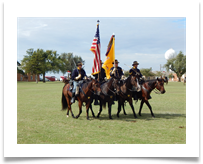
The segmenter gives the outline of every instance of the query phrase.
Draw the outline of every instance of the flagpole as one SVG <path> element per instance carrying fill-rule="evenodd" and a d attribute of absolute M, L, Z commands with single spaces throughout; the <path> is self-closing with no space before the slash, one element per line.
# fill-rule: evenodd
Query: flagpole
<path fill-rule="evenodd" d="M 114 68 L 115 68 L 115 58 L 114 58 Z M 115 34 L 113 33 L 113 36 L 115 40 Z M 114 48 L 114 54 L 115 54 L 115 48 Z M 114 47 L 115 47 L 115 42 L 114 42 Z M 114 56 L 115 57 L 115 56 Z"/>
<path fill-rule="evenodd" d="M 99 75 L 100 77 L 101 66 L 99 68 L 98 79 L 98 81 L 100 81 L 99 78 L 100 79 Z M 98 26 L 100 21 L 98 20 L 96 21 L 98 22 L 97 25 Z M 100 66 L 101 64 L 101 60 L 98 62 L 100 62 Z M 100 50 L 100 54 L 101 54 L 101 48 Z M 101 56 L 102 55 L 100 55 L 100 56 Z"/>

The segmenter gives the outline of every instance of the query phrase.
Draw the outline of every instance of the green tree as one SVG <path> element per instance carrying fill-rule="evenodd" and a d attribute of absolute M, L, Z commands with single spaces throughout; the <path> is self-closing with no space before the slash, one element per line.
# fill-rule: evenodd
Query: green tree
<path fill-rule="evenodd" d="M 45 82 L 45 74 L 48 72 L 59 72 L 60 70 L 61 58 L 60 60 L 59 56 L 56 51 L 48 50 L 44 51 L 43 49 L 38 49 L 35 51 L 32 49 L 28 49 L 26 52 L 27 54 L 22 61 L 22 65 L 24 69 L 27 73 L 35 74 L 37 75 L 42 74 L 43 76 L 43 82 Z"/>
<path fill-rule="evenodd" d="M 181 80 L 181 76 L 186 72 L 186 57 L 182 52 L 181 50 L 178 55 L 175 57 L 171 59 L 167 60 L 167 62 L 164 66 L 168 72 L 169 70 L 169 69 L 176 73 L 180 83 Z"/>
<path fill-rule="evenodd" d="M 42 63 L 43 59 L 42 52 L 40 51 L 33 51 L 33 49 L 29 49 L 26 51 L 28 55 L 24 56 L 23 60 L 22 61 L 22 69 L 25 70 L 25 73 L 29 73 L 33 75 L 33 74 L 37 75 L 38 78 L 38 75 L 42 73 L 42 65 L 43 67 Z M 38 83 L 38 79 L 36 77 L 36 83 Z"/>
<path fill-rule="evenodd" d="M 141 70 L 140 68 L 140 73 L 141 71 L 142 75 L 146 77 L 154 76 L 156 75 L 152 72 L 152 68 L 142 68 Z"/>
<path fill-rule="evenodd" d="M 81 58 L 83 57 L 77 56 L 78 55 L 73 56 L 73 53 L 62 53 L 59 57 L 60 61 L 59 63 L 59 67 L 60 71 L 64 74 L 68 71 L 72 72 L 76 67 L 75 66 L 75 65 L 76 63 L 77 64 L 77 62 L 81 61 L 83 64 L 84 66 L 85 61 Z M 74 61 L 75 63 L 75 64 L 74 64 Z"/>
<path fill-rule="evenodd" d="M 127 77 L 129 76 L 129 71 L 124 71 L 124 76 Z"/>
<path fill-rule="evenodd" d="M 19 73 L 23 75 L 25 75 L 24 71 L 22 70 L 20 62 L 17 61 L 17 73 Z"/>

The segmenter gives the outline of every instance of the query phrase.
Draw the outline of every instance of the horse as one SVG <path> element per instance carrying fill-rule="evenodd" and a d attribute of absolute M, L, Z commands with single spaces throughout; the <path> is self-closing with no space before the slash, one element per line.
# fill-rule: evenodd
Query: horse
<path fill-rule="evenodd" d="M 84 101 L 86 104 L 86 117 L 88 121 L 89 119 L 89 105 L 90 107 L 92 97 L 94 92 L 96 92 L 99 96 L 101 91 L 100 84 L 97 80 L 93 79 L 92 79 L 88 81 L 87 81 L 83 84 L 81 88 L 81 92 L 79 94 L 76 98 L 76 99 L 78 102 L 79 110 L 79 114 L 75 117 L 71 109 L 72 102 L 71 104 L 72 92 L 70 90 L 70 85 L 69 83 L 64 85 L 62 92 L 62 110 L 65 110 L 68 106 L 67 113 L 67 117 L 69 117 L 69 111 L 71 111 L 72 117 L 75 118 L 79 118 L 79 117 L 82 112 L 82 105 Z"/>
<path fill-rule="evenodd" d="M 109 119 L 113 119 L 111 113 L 111 108 L 113 104 L 114 100 L 114 96 L 115 98 L 116 94 L 119 94 L 119 88 L 118 86 L 119 80 L 114 77 L 111 77 L 109 80 L 101 85 L 101 92 L 99 98 L 98 96 L 99 103 L 100 101 L 100 106 L 99 111 L 97 115 L 97 117 L 98 119 L 102 111 L 102 107 L 106 108 L 106 103 L 108 103 L 108 109 Z M 90 105 L 90 108 L 92 112 L 92 115 L 94 115 L 93 111 L 92 110 L 92 105 Z M 116 89 L 116 91 L 113 90 Z"/>
<path fill-rule="evenodd" d="M 119 97 L 118 102 L 118 108 L 117 117 L 119 117 L 119 114 L 121 110 L 121 105 L 123 108 L 124 113 L 126 116 L 126 113 L 124 109 L 124 104 L 126 100 L 128 101 L 130 105 L 133 112 L 135 118 L 137 118 L 134 108 L 132 101 L 132 90 L 133 92 L 132 88 L 134 87 L 138 88 L 139 86 L 138 81 L 135 74 L 133 74 L 130 76 L 124 81 L 123 82 L 120 86 L 120 93 L 118 97 Z"/>
<path fill-rule="evenodd" d="M 150 94 L 152 91 L 152 90 L 156 89 L 162 94 L 164 94 L 166 92 L 164 86 L 164 79 L 162 78 L 158 78 L 156 79 L 150 80 L 146 80 L 141 86 L 141 90 L 140 94 L 138 91 L 138 98 L 141 99 L 140 107 L 139 112 L 139 116 L 141 116 L 141 112 L 144 102 L 147 105 L 150 110 L 152 117 L 155 117 L 153 111 L 152 113 L 152 108 L 150 104 L 149 103 L 148 99 Z M 157 93 L 158 95 L 158 92 L 154 92 Z"/>

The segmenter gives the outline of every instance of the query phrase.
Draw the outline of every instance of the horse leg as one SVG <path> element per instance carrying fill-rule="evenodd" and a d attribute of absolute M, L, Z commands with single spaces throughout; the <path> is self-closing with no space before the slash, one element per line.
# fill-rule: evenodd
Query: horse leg
<path fill-rule="evenodd" d="M 140 116 L 141 116 L 141 112 L 144 102 L 144 100 L 142 100 L 140 104 L 139 115 Z"/>
<path fill-rule="evenodd" d="M 132 98 L 130 98 L 129 103 L 133 112 L 135 118 L 137 118 L 134 108 L 133 104 L 132 103 Z"/>
<path fill-rule="evenodd" d="M 100 107 L 99 111 L 97 115 L 97 117 L 98 119 L 102 111 L 102 103 L 104 102 L 100 101 Z"/>
<path fill-rule="evenodd" d="M 123 109 L 124 115 L 127 115 L 126 110 L 125 112 L 124 104 L 122 105 Z"/>
<path fill-rule="evenodd" d="M 75 117 L 76 119 L 79 118 L 79 117 L 82 112 L 82 102 L 78 99 L 79 112 L 79 114 Z"/>
<path fill-rule="evenodd" d="M 69 111 L 71 111 L 71 114 L 74 119 L 75 117 L 71 109 L 71 104 L 70 99 L 72 98 L 68 97 L 70 98 L 66 98 L 68 106 L 67 115 L 68 118 L 69 116 Z"/>
<path fill-rule="evenodd" d="M 111 112 L 111 106 L 113 105 L 108 102 L 108 107 L 109 119 L 112 119 Z"/>
<path fill-rule="evenodd" d="M 150 105 L 148 101 L 145 101 L 145 102 L 150 110 L 152 117 L 155 117 L 153 112 L 152 111 L 151 105 Z"/>
<path fill-rule="evenodd" d="M 86 102 L 86 117 L 88 121 L 89 119 L 89 108 L 91 104 L 91 102 L 90 100 L 87 104 Z"/>
<path fill-rule="evenodd" d="M 119 99 L 118 104 L 118 108 L 117 117 L 119 117 L 119 114 L 121 110 L 121 103 Z"/>
<path fill-rule="evenodd" d="M 92 115 L 95 119 L 95 115 L 92 109 L 92 105 L 91 103 L 89 107 L 92 113 Z"/>

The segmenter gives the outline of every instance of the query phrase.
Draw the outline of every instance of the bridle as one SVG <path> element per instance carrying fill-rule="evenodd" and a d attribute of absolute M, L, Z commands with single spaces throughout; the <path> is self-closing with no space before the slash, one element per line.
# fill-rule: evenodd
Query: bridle
<path fill-rule="evenodd" d="M 160 90 L 160 87 L 157 79 L 156 81 L 155 88 L 154 89 L 152 88 L 147 84 L 148 86 L 151 90 L 152 91 L 154 91 L 154 93 L 159 94 L 161 94 L 161 91 L 156 88 L 158 85 Z M 142 88 L 148 92 L 146 93 L 150 93 L 149 89 L 148 91 L 142 84 Z"/>

